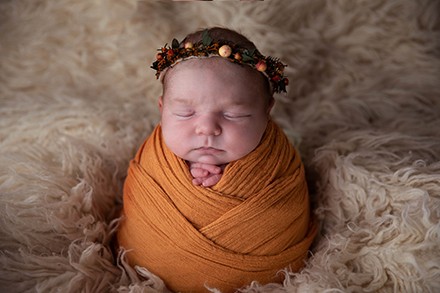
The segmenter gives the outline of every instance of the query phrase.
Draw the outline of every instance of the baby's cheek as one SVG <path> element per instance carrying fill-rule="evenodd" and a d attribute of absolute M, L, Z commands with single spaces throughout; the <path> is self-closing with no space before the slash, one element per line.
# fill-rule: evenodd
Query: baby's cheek
<path fill-rule="evenodd" d="M 254 150 L 258 145 L 261 138 L 260 134 L 244 130 L 245 131 L 241 131 L 234 133 L 234 135 L 229 138 L 230 146 L 231 144 L 231 149 L 233 152 L 237 157 L 236 159 L 238 159 L 246 155 Z"/>
<path fill-rule="evenodd" d="M 180 156 L 182 155 L 183 147 L 182 137 L 180 136 L 178 132 L 174 131 L 168 131 L 166 128 L 164 132 L 163 130 L 163 136 L 165 143 L 170 150 L 177 155 Z"/>

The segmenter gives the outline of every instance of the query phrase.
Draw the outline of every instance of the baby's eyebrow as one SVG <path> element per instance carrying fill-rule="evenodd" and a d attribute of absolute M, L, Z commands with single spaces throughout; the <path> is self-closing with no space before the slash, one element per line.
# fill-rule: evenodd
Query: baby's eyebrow
<path fill-rule="evenodd" d="M 170 100 L 174 103 L 188 105 L 192 104 L 190 100 L 179 97 L 174 97 Z"/>
<path fill-rule="evenodd" d="M 246 101 L 237 100 L 233 100 L 227 103 L 228 106 L 242 107 L 246 107 L 249 106 L 249 103 L 245 102 Z"/>

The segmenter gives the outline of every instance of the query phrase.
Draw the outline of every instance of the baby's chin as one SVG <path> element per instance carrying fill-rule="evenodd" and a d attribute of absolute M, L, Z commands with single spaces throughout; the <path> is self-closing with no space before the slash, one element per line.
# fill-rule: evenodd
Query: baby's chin
<path fill-rule="evenodd" d="M 184 160 L 187 161 L 194 163 L 200 163 L 212 165 L 216 165 L 218 166 L 226 164 L 234 160 L 229 160 L 226 158 L 220 158 L 213 156 L 189 156 L 187 157 L 183 157 Z"/>
<path fill-rule="evenodd" d="M 214 165 L 221 165 L 229 163 L 229 161 L 223 160 L 221 160 L 217 158 L 209 158 L 204 157 L 200 158 L 194 158 L 194 160 L 188 160 L 194 163 L 200 163 Z"/>

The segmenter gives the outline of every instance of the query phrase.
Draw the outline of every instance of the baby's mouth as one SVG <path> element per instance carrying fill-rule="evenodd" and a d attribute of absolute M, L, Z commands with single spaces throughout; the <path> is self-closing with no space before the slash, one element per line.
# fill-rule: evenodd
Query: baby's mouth
<path fill-rule="evenodd" d="M 220 149 L 219 149 L 211 147 L 198 147 L 200 148 L 196 148 L 195 150 L 202 153 L 209 154 L 214 154 L 222 152 L 224 152 Z"/>

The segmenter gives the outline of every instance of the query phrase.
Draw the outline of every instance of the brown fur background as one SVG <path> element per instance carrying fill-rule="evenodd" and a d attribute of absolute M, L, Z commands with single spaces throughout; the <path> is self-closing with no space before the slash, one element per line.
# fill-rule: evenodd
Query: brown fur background
<path fill-rule="evenodd" d="M 250 2 L 230 1 L 198 2 L 87 0 L 5 0 L 0 3 L 0 292 L 164 292 L 163 283 L 144 268 L 133 269 L 112 256 L 109 244 L 116 228 L 123 183 L 128 163 L 137 148 L 159 119 L 157 100 L 161 90 L 150 67 L 158 48 L 199 28 L 216 25 L 230 27 L 249 37 L 263 54 L 276 56 L 288 64 L 287 73 L 291 82 L 286 97 L 279 94 L 273 116 L 299 148 L 306 166 L 317 213 L 322 221 L 321 237 L 317 239 L 305 269 L 297 274 L 286 273 L 285 284 L 269 285 L 250 284 L 246 292 L 440 292 L 440 2 L 432 0 L 370 1 L 279 0 Z"/>

